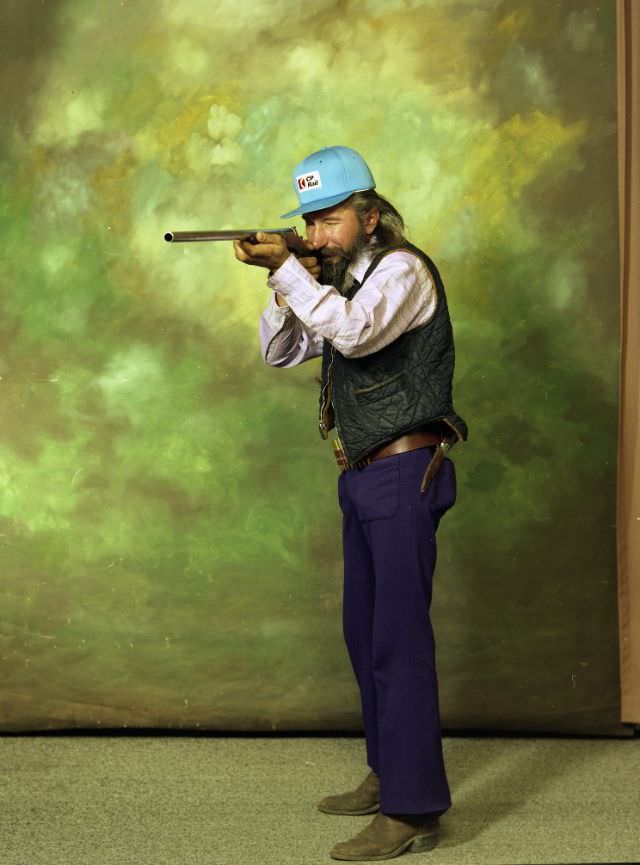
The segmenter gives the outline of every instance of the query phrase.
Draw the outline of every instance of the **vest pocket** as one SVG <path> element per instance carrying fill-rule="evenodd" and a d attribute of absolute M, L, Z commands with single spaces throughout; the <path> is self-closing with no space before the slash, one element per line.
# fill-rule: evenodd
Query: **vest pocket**
<path fill-rule="evenodd" d="M 399 388 L 406 372 L 402 371 L 394 375 L 381 381 L 366 387 L 354 388 L 352 392 L 355 396 L 357 402 L 364 402 L 369 403 L 385 397 Z"/>

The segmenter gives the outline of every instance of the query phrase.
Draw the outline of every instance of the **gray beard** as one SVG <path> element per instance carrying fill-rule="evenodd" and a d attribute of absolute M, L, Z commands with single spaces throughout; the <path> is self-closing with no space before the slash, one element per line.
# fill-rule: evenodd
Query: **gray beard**
<path fill-rule="evenodd" d="M 369 245 L 369 238 L 363 233 L 348 251 L 342 253 L 339 258 L 322 258 L 320 280 L 321 284 L 334 286 L 342 295 L 346 295 L 353 284 L 354 278 L 348 271 L 349 267 Z"/>

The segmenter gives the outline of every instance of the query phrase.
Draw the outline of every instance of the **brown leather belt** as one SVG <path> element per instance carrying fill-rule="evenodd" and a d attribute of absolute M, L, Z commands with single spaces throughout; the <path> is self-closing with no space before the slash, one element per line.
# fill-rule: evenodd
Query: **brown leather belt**
<path fill-rule="evenodd" d="M 350 469 L 362 469 L 374 461 L 417 449 L 432 446 L 437 446 L 426 468 L 421 482 L 420 489 L 422 493 L 426 492 L 432 480 L 455 441 L 435 432 L 417 431 L 399 437 L 388 444 L 374 451 L 366 457 L 354 464 L 349 463 L 347 459 L 339 439 L 333 440 L 334 452 L 340 469 L 344 472 Z"/>
<path fill-rule="evenodd" d="M 390 456 L 410 451 L 416 449 L 439 444 L 442 439 L 442 435 L 432 432 L 416 432 L 401 436 L 393 441 L 368 455 L 368 461 L 378 460 Z"/>
<path fill-rule="evenodd" d="M 430 431 L 417 431 L 399 437 L 391 442 L 373 451 L 365 457 L 354 463 L 350 463 L 338 438 L 333 441 L 334 453 L 338 465 L 343 472 L 352 469 L 362 469 L 374 461 L 424 447 L 440 445 L 443 441 L 443 435 Z"/>

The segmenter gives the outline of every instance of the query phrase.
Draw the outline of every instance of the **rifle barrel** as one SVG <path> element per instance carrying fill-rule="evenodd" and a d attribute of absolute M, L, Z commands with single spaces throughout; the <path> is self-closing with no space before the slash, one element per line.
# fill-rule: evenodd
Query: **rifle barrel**
<path fill-rule="evenodd" d="M 250 239 L 255 236 L 257 232 L 282 235 L 287 239 L 298 234 L 296 228 L 288 228 L 266 229 L 223 230 L 213 231 L 169 231 L 164 234 L 165 241 L 170 242 L 189 242 L 245 240 Z"/>

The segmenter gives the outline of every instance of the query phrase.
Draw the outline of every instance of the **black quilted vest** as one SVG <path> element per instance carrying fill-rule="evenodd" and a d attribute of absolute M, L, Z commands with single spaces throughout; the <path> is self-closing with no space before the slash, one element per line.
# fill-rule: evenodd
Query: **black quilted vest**
<path fill-rule="evenodd" d="M 335 426 L 346 455 L 351 463 L 356 463 L 374 450 L 400 436 L 423 427 L 441 430 L 457 439 L 467 439 L 467 428 L 463 419 L 455 413 L 452 400 L 452 383 L 454 368 L 454 342 L 444 286 L 438 271 L 431 259 L 422 251 L 408 243 L 384 251 L 374 258 L 360 284 L 356 283 L 346 296 L 351 300 L 385 255 L 397 249 L 408 250 L 420 258 L 431 274 L 437 294 L 436 309 L 431 319 L 425 324 L 403 334 L 379 351 L 359 358 L 345 358 L 325 339 L 323 349 L 319 424 L 321 436 L 326 439 L 330 429 Z"/>

